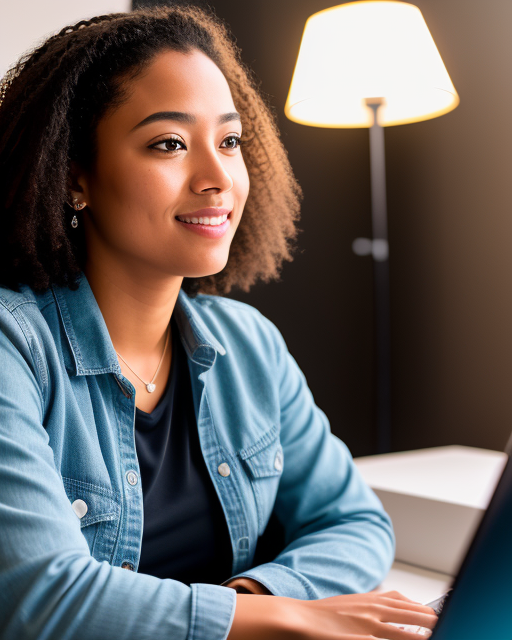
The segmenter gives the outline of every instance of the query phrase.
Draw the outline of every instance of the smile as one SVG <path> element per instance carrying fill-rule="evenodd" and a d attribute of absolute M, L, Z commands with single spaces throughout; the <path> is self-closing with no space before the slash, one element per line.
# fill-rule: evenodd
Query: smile
<path fill-rule="evenodd" d="M 230 213 L 225 213 L 216 216 L 210 215 L 196 216 L 177 216 L 176 220 L 178 224 L 182 225 L 185 230 L 196 235 L 216 240 L 224 236 L 231 224 Z"/>
<path fill-rule="evenodd" d="M 225 214 L 220 216 L 205 216 L 197 218 L 198 217 L 191 217 L 179 216 L 176 218 L 182 222 L 190 224 L 196 224 L 216 226 L 221 225 L 227 220 L 229 214 Z"/>

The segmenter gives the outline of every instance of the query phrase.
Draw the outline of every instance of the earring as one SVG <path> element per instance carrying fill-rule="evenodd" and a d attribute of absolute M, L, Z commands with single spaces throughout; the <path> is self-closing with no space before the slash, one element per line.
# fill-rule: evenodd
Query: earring
<path fill-rule="evenodd" d="M 73 199 L 73 206 L 75 210 L 81 210 L 86 206 L 86 202 L 78 203 L 78 199 L 79 198 L 75 197 Z"/>
<path fill-rule="evenodd" d="M 81 210 L 86 206 L 86 202 L 78 203 L 78 197 L 75 197 L 72 199 L 73 203 L 73 208 L 77 211 Z M 73 228 L 77 228 L 78 224 L 78 220 L 76 214 L 72 217 L 71 225 Z"/>

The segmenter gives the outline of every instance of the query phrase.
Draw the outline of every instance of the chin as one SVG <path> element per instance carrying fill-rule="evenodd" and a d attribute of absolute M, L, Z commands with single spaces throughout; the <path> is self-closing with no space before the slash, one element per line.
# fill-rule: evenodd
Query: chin
<path fill-rule="evenodd" d="M 206 266 L 202 265 L 196 269 L 191 269 L 182 275 L 189 278 L 198 278 L 210 276 L 215 275 L 221 272 L 225 267 L 227 263 L 227 259 L 221 261 L 217 261 Z"/>

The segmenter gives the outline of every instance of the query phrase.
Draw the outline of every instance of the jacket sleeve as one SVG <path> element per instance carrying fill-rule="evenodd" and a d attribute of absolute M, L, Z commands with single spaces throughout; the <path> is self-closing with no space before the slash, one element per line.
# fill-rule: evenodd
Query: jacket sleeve
<path fill-rule="evenodd" d="M 232 577 L 248 577 L 260 582 L 275 595 L 309 600 L 357 592 L 367 592 L 378 586 L 390 569 L 395 551 L 395 540 L 391 522 L 378 498 L 361 477 L 345 444 L 331 432 L 327 417 L 315 404 L 304 375 L 289 352 L 281 335 L 275 326 L 265 319 L 274 338 L 277 376 L 279 387 L 281 425 L 280 436 L 283 449 L 283 469 L 272 516 L 276 518 L 284 530 L 285 547 L 272 561 L 261 564 Z"/>
<path fill-rule="evenodd" d="M 79 520 L 72 509 L 54 461 L 49 435 L 43 426 L 45 401 L 42 390 L 47 372 L 43 354 L 34 336 L 21 329 L 25 320 L 19 309 L 12 311 L 0 304 L 0 635 L 3 640 L 170 640 L 225 640 L 231 627 L 236 605 L 236 591 L 219 585 L 194 584 L 189 587 L 177 581 L 139 574 L 94 559 L 80 530 Z"/>

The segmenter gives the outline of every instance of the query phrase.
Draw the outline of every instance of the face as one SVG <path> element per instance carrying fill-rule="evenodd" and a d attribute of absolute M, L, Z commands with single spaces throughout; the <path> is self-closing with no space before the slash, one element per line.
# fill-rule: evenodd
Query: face
<path fill-rule="evenodd" d="M 112 264 L 152 275 L 198 277 L 218 273 L 226 264 L 232 239 L 240 221 L 249 190 L 249 179 L 238 141 L 242 133 L 241 124 L 225 77 L 213 61 L 201 52 L 195 50 L 186 54 L 169 50 L 159 53 L 138 78 L 128 83 L 128 100 L 100 121 L 97 128 L 97 159 L 90 173 L 80 173 L 78 180 L 87 208 L 83 211 L 88 256 L 93 260 Z"/>

